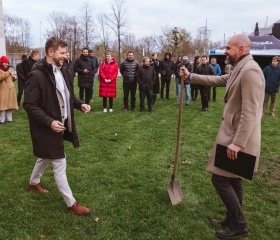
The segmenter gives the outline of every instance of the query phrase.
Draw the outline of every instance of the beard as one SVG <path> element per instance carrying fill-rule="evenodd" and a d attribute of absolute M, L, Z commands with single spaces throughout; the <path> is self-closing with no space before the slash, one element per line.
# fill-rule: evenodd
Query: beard
<path fill-rule="evenodd" d="M 55 58 L 54 56 L 53 60 L 56 66 L 58 67 L 62 67 L 63 65 L 64 59 L 59 58 Z"/>
<path fill-rule="evenodd" d="M 229 64 L 234 65 L 236 63 L 236 59 L 232 56 L 227 55 L 225 60 L 225 64 Z"/>

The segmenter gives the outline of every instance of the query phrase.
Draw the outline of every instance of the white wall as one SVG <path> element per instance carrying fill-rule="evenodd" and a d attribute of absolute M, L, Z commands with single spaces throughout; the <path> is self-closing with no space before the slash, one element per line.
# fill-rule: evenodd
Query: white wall
<path fill-rule="evenodd" d="M 2 0 L 0 0 L 0 56 L 5 55 L 6 55 L 6 49 L 5 42 L 4 29 L 3 14 L 3 9 Z"/>

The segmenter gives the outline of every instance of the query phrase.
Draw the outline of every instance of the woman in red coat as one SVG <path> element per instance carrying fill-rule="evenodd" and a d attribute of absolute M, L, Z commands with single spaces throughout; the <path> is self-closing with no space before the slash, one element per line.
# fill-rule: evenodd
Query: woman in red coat
<path fill-rule="evenodd" d="M 106 53 L 106 58 L 99 68 L 99 73 L 100 79 L 99 77 L 100 82 L 99 87 L 99 96 L 104 98 L 103 99 L 103 112 L 107 112 L 107 98 L 109 98 L 109 112 L 113 112 L 113 98 L 116 98 L 116 79 L 118 75 L 118 66 L 115 60 L 109 52 L 107 55 Z"/>

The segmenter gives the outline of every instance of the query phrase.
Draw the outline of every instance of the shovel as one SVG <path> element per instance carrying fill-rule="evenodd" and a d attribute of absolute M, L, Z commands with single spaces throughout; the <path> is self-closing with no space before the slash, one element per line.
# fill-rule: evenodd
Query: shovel
<path fill-rule="evenodd" d="M 173 172 L 170 183 L 168 185 L 168 191 L 169 195 L 172 205 L 176 205 L 182 202 L 184 198 L 184 196 L 179 182 L 175 179 L 178 167 L 179 156 L 180 152 L 181 129 L 182 121 L 182 117 L 183 99 L 184 83 L 184 79 L 182 76 L 181 80 L 181 84 L 180 99 L 179 105 L 178 124 L 177 134 L 176 151 Z"/>

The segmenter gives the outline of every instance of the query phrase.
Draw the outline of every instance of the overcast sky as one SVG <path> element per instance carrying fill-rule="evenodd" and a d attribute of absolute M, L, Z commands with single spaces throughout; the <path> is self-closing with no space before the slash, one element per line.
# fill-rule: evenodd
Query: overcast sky
<path fill-rule="evenodd" d="M 165 26 L 186 28 L 193 38 L 197 35 L 198 28 L 205 27 L 207 21 L 207 27 L 211 32 L 211 41 L 224 41 L 224 34 L 226 39 L 235 34 L 244 32 L 249 34 L 254 31 L 255 23 L 258 22 L 260 27 L 264 26 L 267 20 L 268 26 L 280 19 L 280 0 L 237 0 L 233 1 L 203 0 L 140 0 L 126 0 L 125 7 L 127 10 L 125 15 L 129 26 L 129 32 L 135 34 L 137 39 L 155 34 L 158 35 L 162 33 L 161 28 Z M 10 15 L 20 17 L 29 20 L 32 26 L 33 40 L 32 38 L 33 47 L 38 47 L 40 44 L 40 24 L 41 26 L 42 46 L 45 42 L 44 35 L 45 29 L 50 28 L 47 17 L 52 11 L 59 11 L 67 13 L 70 15 L 79 15 L 83 2 L 88 2 L 93 8 L 93 14 L 96 15 L 101 12 L 110 13 L 109 0 L 86 0 L 88 1 L 66 0 L 2 0 L 4 12 Z"/>

